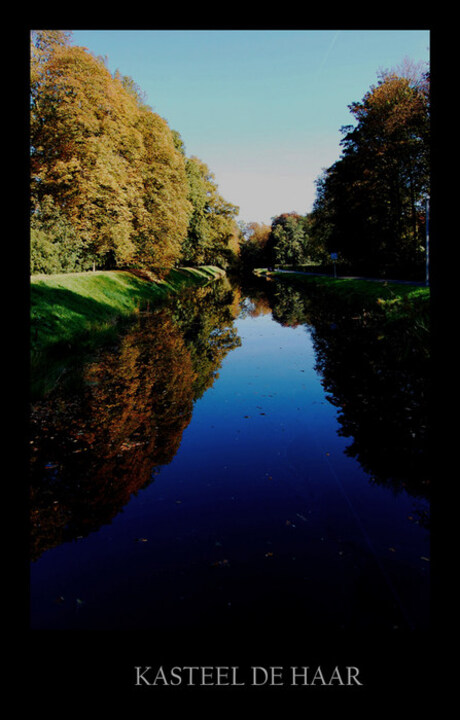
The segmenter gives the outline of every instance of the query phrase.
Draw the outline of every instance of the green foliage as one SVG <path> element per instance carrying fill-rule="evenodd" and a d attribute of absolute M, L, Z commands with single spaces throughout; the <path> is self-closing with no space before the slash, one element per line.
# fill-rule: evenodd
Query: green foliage
<path fill-rule="evenodd" d="M 255 223 L 250 223 L 241 229 L 244 239 L 241 245 L 241 262 L 246 268 L 269 267 L 277 265 L 282 265 L 294 266 L 325 262 L 325 253 L 321 244 L 312 232 L 310 215 L 303 216 L 292 212 L 282 214 L 273 218 L 271 226 Z"/>
<path fill-rule="evenodd" d="M 312 212 L 302 216 L 295 213 L 284 213 L 273 219 L 270 233 L 261 235 L 253 222 L 242 231 L 245 238 L 241 250 L 241 261 L 245 267 L 296 266 L 316 264 L 319 271 L 331 269 L 330 253 L 337 253 L 339 265 L 351 274 L 419 280 L 424 279 L 425 261 L 425 198 L 429 194 L 430 172 L 430 123 L 429 74 L 407 64 L 398 72 L 382 72 L 378 84 L 370 89 L 361 102 L 352 103 L 349 108 L 356 120 L 356 126 L 343 127 L 342 156 L 331 167 L 324 169 L 316 182 L 316 198 Z"/>
<path fill-rule="evenodd" d="M 273 256 L 273 264 L 287 265 L 294 264 L 302 264 L 308 260 L 308 237 L 304 218 L 296 213 L 286 213 L 275 218 L 272 222 L 271 241 Z"/>
<path fill-rule="evenodd" d="M 153 281 L 145 277 L 122 271 L 99 271 L 87 273 L 55 274 L 51 276 L 32 276 L 30 289 L 31 303 L 31 343 L 33 353 L 46 351 L 53 346 L 65 347 L 69 344 L 83 346 L 93 343 L 98 334 L 117 323 L 117 318 L 133 316 L 148 303 L 156 304 L 171 293 L 175 293 L 188 285 L 201 285 L 222 276 L 223 271 L 218 268 L 209 266 L 198 269 L 186 268 L 172 269 L 163 280 L 157 279 Z"/>
<path fill-rule="evenodd" d="M 370 89 L 361 102 L 352 103 L 349 107 L 357 122 L 356 126 L 343 127 L 342 156 L 317 180 L 317 196 L 311 219 L 313 234 L 328 251 L 340 252 L 359 271 L 396 277 L 401 275 L 416 277 L 423 267 L 425 226 L 424 201 L 429 191 L 430 170 L 429 165 L 429 79 L 427 74 L 399 74 L 386 72 L 381 74 L 378 84 Z"/>
<path fill-rule="evenodd" d="M 181 261 L 186 264 L 200 265 L 212 262 L 223 267 L 228 266 L 235 252 L 231 247 L 231 242 L 235 232 L 235 218 L 238 212 L 238 208 L 224 200 L 218 192 L 218 188 L 214 176 L 210 171 L 207 165 L 195 157 L 186 160 L 186 169 L 189 189 L 188 198 L 192 207 L 192 211 L 189 222 L 187 235 L 182 245 L 182 256 Z"/>
<path fill-rule="evenodd" d="M 132 79 L 117 72 L 112 77 L 104 60 L 71 43 L 71 32 L 39 30 L 32 33 L 31 62 L 31 272 L 36 273 L 74 272 L 90 268 L 95 263 L 97 268 L 170 268 L 180 263 L 250 268 L 279 265 L 325 264 L 332 252 L 339 252 L 340 262 L 356 273 L 400 277 L 420 277 L 425 263 L 425 226 L 424 199 L 429 191 L 429 75 L 405 66 L 401 72 L 381 72 L 378 84 L 367 92 L 362 101 L 349 105 L 357 125 L 343 128 L 342 156 L 317 179 L 317 195 L 313 211 L 305 216 L 287 212 L 274 218 L 270 228 L 252 223 L 241 233 L 234 222 L 239 209 L 220 196 L 215 178 L 205 163 L 195 157 L 187 158 L 181 136 L 147 105 L 145 95 Z"/>
<path fill-rule="evenodd" d="M 46 196 L 36 208 L 31 220 L 30 251 L 30 274 L 42 273 L 46 274 L 68 272 L 75 272 L 90 269 L 93 259 L 85 250 L 85 244 L 77 234 L 74 228 L 62 212 L 54 203 L 52 197 Z"/>
<path fill-rule="evenodd" d="M 295 213 L 285 213 L 273 218 L 271 226 L 255 223 L 249 223 L 243 230 L 244 241 L 241 245 L 241 260 L 244 265 L 251 268 L 266 266 L 293 264 L 301 264 L 310 259 L 310 240 L 308 228 L 308 218 L 302 216 Z"/>
<path fill-rule="evenodd" d="M 32 35 L 31 60 L 31 124 L 32 272 L 66 272 L 83 269 L 94 261 L 102 269 L 129 267 L 171 267 L 183 259 L 197 263 L 228 264 L 230 241 L 237 209 L 221 198 L 211 174 L 204 164 L 195 159 L 186 166 L 185 148 L 179 134 L 146 104 L 145 95 L 132 79 L 117 72 L 112 77 L 103 59 L 95 57 L 84 48 L 71 46 L 69 34 L 59 31 L 35 31 Z M 59 215 L 59 233 L 44 227 L 40 220 L 44 205 L 50 201 Z"/>
<path fill-rule="evenodd" d="M 294 284 L 297 288 L 314 289 L 323 289 L 339 300 L 342 309 L 351 311 L 360 305 L 379 309 L 385 317 L 392 320 L 397 319 L 401 316 L 407 317 L 410 308 L 410 314 L 419 312 L 427 320 L 430 314 L 430 288 L 409 284 L 385 282 L 362 279 L 344 278 L 316 277 L 298 273 L 283 274 L 275 271 L 269 274 L 287 285 Z"/>
<path fill-rule="evenodd" d="M 431 360 L 429 289 L 412 285 L 341 279 L 337 280 L 280 274 L 266 286 L 270 294 L 273 317 L 285 326 L 307 325 L 315 348 L 316 370 L 319 374 L 328 399 L 338 410 L 339 434 L 352 440 L 345 450 L 346 455 L 355 457 L 372 477 L 372 482 L 391 486 L 394 490 L 426 498 L 430 493 L 430 465 L 428 461 L 431 429 L 429 416 Z"/>
<path fill-rule="evenodd" d="M 31 311 L 31 391 L 33 396 L 39 396 L 51 389 L 65 368 L 78 362 L 81 356 L 108 342 L 115 342 L 119 336 L 121 325 L 128 323 L 144 308 L 153 308 L 165 302 L 170 295 L 178 293 L 188 286 L 201 287 L 221 277 L 224 271 L 211 265 L 200 269 L 184 268 L 170 270 L 165 279 L 153 281 L 142 274 L 136 275 L 130 272 L 116 271 L 102 271 L 78 273 L 56 274 L 49 276 L 32 276 L 30 289 Z"/>

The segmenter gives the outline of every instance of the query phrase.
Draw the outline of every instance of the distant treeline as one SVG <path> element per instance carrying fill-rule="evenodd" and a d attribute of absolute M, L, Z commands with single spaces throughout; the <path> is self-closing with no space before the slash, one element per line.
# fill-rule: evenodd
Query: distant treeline
<path fill-rule="evenodd" d="M 429 72 L 407 62 L 397 71 L 380 72 L 377 85 L 371 87 L 362 100 L 348 106 L 357 123 L 342 128 L 342 156 L 316 180 L 317 196 L 311 213 L 287 212 L 273 218 L 271 225 L 237 222 L 238 208 L 221 197 L 213 174 L 202 159 L 187 156 L 180 134 L 146 104 L 144 94 L 130 77 L 108 71 L 106 60 L 71 44 L 71 33 L 63 31 L 33 31 L 31 55 L 31 273 L 69 272 L 94 268 L 169 268 L 178 264 L 196 265 L 211 264 L 228 269 L 310 264 L 325 268 L 335 252 L 341 265 L 355 272 L 414 278 L 425 265 L 426 205 L 430 180 L 429 156 L 430 132 Z"/>

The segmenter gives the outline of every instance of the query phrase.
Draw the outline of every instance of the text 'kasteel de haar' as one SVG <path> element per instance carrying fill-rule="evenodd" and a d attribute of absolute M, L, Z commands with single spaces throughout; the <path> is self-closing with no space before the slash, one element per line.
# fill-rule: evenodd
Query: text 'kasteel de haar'
<path fill-rule="evenodd" d="M 258 686 L 363 686 L 362 682 L 358 679 L 359 669 L 354 666 L 336 667 L 326 670 L 319 666 L 314 667 L 306 666 L 291 666 L 287 668 L 280 666 L 253 666 L 244 674 L 239 666 L 175 666 L 168 668 L 161 666 L 154 668 L 150 666 L 135 666 L 135 686 L 177 686 L 181 685 L 192 686 L 243 686 L 247 685 Z"/>

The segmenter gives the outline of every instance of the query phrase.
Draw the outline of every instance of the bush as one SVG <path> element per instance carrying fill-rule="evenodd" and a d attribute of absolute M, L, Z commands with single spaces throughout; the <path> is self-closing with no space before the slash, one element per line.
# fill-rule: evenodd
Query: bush
<path fill-rule="evenodd" d="M 30 270 L 31 274 L 49 274 L 58 273 L 62 270 L 55 245 L 44 231 L 32 227 L 30 242 Z"/>
<path fill-rule="evenodd" d="M 36 209 L 31 219 L 30 250 L 30 274 L 48 274 L 77 272 L 86 270 L 91 268 L 93 259 L 92 255 L 88 253 L 85 244 L 78 235 L 71 223 L 66 219 L 50 198 L 46 197 Z"/>

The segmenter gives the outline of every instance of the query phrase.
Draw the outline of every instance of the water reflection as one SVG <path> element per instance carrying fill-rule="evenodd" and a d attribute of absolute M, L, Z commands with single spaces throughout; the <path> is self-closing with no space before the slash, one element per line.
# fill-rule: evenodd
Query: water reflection
<path fill-rule="evenodd" d="M 382 315 L 357 308 L 355 313 L 343 312 L 341 305 L 317 289 L 308 293 L 283 284 L 263 282 L 241 287 L 222 281 L 204 288 L 193 289 L 171 299 L 163 307 L 138 319 L 122 337 L 118 346 L 99 351 L 98 357 L 64 380 L 47 398 L 33 404 L 31 416 L 31 512 L 32 559 L 36 560 L 46 549 L 85 535 L 110 522 L 139 490 L 146 487 L 174 457 L 192 417 L 194 403 L 213 385 L 225 355 L 241 344 L 234 325 L 234 317 L 258 317 L 272 313 L 277 322 L 287 327 L 308 326 L 313 337 L 317 368 L 330 403 L 337 407 L 341 435 L 351 439 L 345 453 L 357 459 L 373 483 L 422 498 L 429 498 L 429 478 L 427 469 L 429 357 L 426 334 L 413 325 L 382 330 Z M 426 502 L 416 521 L 428 526 Z"/>
<path fill-rule="evenodd" d="M 70 375 L 44 399 L 33 404 L 31 415 L 31 521 L 32 557 L 35 561 L 44 551 L 65 541 L 86 535 L 112 519 L 138 490 L 147 486 L 163 466 L 171 462 L 179 447 L 183 432 L 191 420 L 194 402 L 213 384 L 224 356 L 241 343 L 232 322 L 235 311 L 235 294 L 227 283 L 220 282 L 203 288 L 191 289 L 172 299 L 158 310 L 140 317 L 122 337 L 117 347 L 102 350 L 94 360 Z"/>
<path fill-rule="evenodd" d="M 387 324 L 377 302 L 372 310 L 357 302 L 352 311 L 320 287 L 299 290 L 287 283 L 272 281 L 264 285 L 256 284 L 245 290 L 251 299 L 248 312 L 255 316 L 265 311 L 268 296 L 273 318 L 282 325 L 290 327 L 308 326 L 314 345 L 316 357 L 316 370 L 320 373 L 328 401 L 338 408 L 339 434 L 352 440 L 345 453 L 357 459 L 370 478 L 370 482 L 389 487 L 395 492 L 405 491 L 414 496 L 428 499 L 430 487 L 429 440 L 430 337 L 427 328 L 412 317 Z M 429 525 L 426 507 L 419 514 L 418 521 L 425 526 Z"/>

